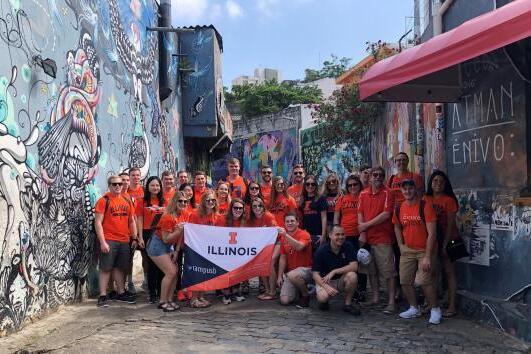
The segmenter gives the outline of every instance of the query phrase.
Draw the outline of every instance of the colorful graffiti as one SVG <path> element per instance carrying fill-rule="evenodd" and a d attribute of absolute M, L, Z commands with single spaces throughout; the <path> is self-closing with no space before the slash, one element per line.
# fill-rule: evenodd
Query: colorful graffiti
<path fill-rule="evenodd" d="M 106 187 L 106 177 L 133 165 L 140 167 L 144 176 L 167 168 L 176 169 L 176 161 L 183 156 L 175 152 L 172 142 L 182 147 L 178 109 L 164 107 L 159 103 L 157 75 L 158 45 L 157 36 L 146 32 L 146 26 L 157 24 L 157 2 L 150 0 L 68 0 L 23 2 L 0 0 L 0 47 L 4 54 L 0 71 L 0 209 L 3 216 L 0 220 L 0 335 L 20 328 L 30 319 L 58 305 L 71 302 L 81 296 L 91 261 L 94 237 L 92 226 L 94 202 Z M 52 58 L 57 64 L 57 79 L 47 76 L 37 64 L 39 58 Z"/>
<path fill-rule="evenodd" d="M 333 172 L 337 173 L 343 181 L 351 172 L 356 171 L 361 165 L 369 162 L 365 160 L 369 157 L 368 145 L 362 142 L 358 142 L 339 136 L 331 138 L 325 134 L 325 127 L 321 126 L 317 126 L 300 131 L 301 139 L 301 146 L 302 162 L 306 169 L 307 174 L 312 174 L 316 176 L 319 182 L 323 182 L 327 175 Z"/>

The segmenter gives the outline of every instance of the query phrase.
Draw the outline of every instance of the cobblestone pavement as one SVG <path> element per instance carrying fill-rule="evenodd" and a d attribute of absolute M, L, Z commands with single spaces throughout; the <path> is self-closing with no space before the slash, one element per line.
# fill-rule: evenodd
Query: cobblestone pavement
<path fill-rule="evenodd" d="M 427 325 L 427 318 L 404 320 L 381 313 L 381 308 L 362 307 L 362 316 L 354 317 L 342 312 L 340 302 L 332 303 L 330 312 L 320 312 L 312 302 L 312 308 L 300 310 L 293 306 L 284 307 L 274 302 L 260 302 L 253 297 L 244 302 L 224 305 L 217 299 L 211 308 L 198 310 L 185 307 L 179 312 L 165 313 L 146 303 L 144 297 L 135 305 L 112 303 L 107 309 L 98 309 L 93 300 L 82 304 L 64 307 L 57 312 L 27 327 L 23 330 L 0 340 L 0 352 L 103 353 L 192 353 L 196 352 L 225 353 L 289 353 L 293 352 L 308 353 L 423 353 L 445 352 L 500 353 L 517 353 L 530 352 L 527 345 L 505 334 L 459 317 L 445 321 L 437 326 Z"/>

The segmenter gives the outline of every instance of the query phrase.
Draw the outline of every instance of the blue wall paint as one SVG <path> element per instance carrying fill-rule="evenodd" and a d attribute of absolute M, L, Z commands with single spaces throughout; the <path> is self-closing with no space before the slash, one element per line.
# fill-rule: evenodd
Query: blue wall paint
<path fill-rule="evenodd" d="M 156 35 L 145 31 L 146 26 L 157 24 L 157 4 L 152 0 L 63 0 L 51 1 L 39 0 L 23 2 L 0 0 L 0 50 L 2 54 L 0 69 L 0 240 L 0 334 L 20 328 L 28 319 L 39 315 L 43 310 L 73 301 L 79 293 L 90 263 L 94 237 L 92 230 L 92 207 L 95 201 L 106 189 L 106 177 L 132 165 L 140 167 L 143 175 L 157 174 L 168 168 L 176 170 L 178 161 L 183 162 L 181 127 L 178 96 L 161 105 L 158 98 L 158 41 Z M 55 60 L 58 68 L 56 80 L 44 75 L 43 70 L 32 63 L 35 55 Z"/>

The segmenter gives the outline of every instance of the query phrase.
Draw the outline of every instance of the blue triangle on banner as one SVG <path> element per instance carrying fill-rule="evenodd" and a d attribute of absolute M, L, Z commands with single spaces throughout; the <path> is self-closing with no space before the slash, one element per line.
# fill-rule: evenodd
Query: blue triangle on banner
<path fill-rule="evenodd" d="M 189 247 L 185 247 L 184 252 L 184 260 L 182 282 L 182 288 L 186 288 L 212 279 L 224 274 L 228 271 L 218 266 L 199 254 Z"/>

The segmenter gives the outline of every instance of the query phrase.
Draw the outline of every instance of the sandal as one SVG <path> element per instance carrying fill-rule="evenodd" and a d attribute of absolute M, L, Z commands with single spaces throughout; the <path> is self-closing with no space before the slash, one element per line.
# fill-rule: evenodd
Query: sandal
<path fill-rule="evenodd" d="M 173 312 L 177 310 L 177 308 L 176 308 L 169 303 L 164 303 L 161 306 L 161 310 L 162 308 L 163 312 Z"/>
<path fill-rule="evenodd" d="M 199 299 L 193 299 L 195 300 L 190 300 L 190 307 L 193 308 L 203 308 L 208 307 Z"/>
<path fill-rule="evenodd" d="M 448 310 L 443 311 L 442 316 L 444 318 L 451 318 L 456 316 L 457 315 L 457 311 L 453 311 L 446 309 Z"/>
<path fill-rule="evenodd" d="M 174 308 L 176 309 L 174 310 L 178 310 L 180 309 L 180 305 L 177 303 L 173 301 L 172 300 L 169 304 Z"/>
<path fill-rule="evenodd" d="M 266 294 L 261 294 L 257 297 L 258 299 L 263 301 L 276 300 L 278 297 L 275 295 L 273 295 L 265 293 Z"/>

